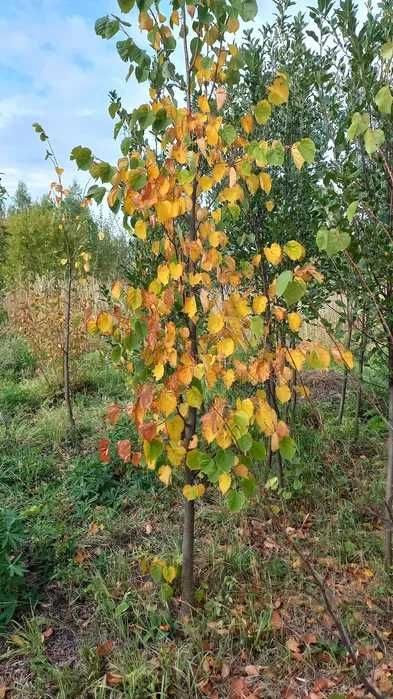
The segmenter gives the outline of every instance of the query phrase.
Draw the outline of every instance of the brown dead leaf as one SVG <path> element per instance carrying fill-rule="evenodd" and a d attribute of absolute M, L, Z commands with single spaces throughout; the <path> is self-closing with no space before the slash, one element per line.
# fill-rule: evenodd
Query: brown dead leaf
<path fill-rule="evenodd" d="M 260 674 L 259 669 L 257 666 L 253 665 L 247 665 L 244 669 L 246 674 L 249 676 L 257 676 Z"/>
<path fill-rule="evenodd" d="M 88 552 L 84 549 L 78 549 L 75 554 L 74 558 L 74 562 L 78 565 L 82 565 L 89 557 L 89 556 Z"/>
<path fill-rule="evenodd" d="M 230 666 L 228 663 L 224 662 L 222 664 L 221 671 L 221 675 L 222 679 L 226 679 L 230 674 Z"/>
<path fill-rule="evenodd" d="M 7 686 L 3 684 L 0 684 L 0 699 L 5 699 L 7 691 Z"/>
<path fill-rule="evenodd" d="M 113 641 L 111 640 L 106 640 L 106 641 L 96 646 L 96 652 L 99 657 L 107 657 L 111 653 L 113 646 Z"/>
<path fill-rule="evenodd" d="M 221 110 L 224 105 L 227 97 L 227 92 L 225 88 L 226 87 L 220 86 L 216 89 L 216 98 L 217 110 Z"/>
<path fill-rule="evenodd" d="M 112 687 L 116 686 L 121 683 L 122 683 L 123 680 L 122 675 L 113 672 L 109 672 L 105 674 L 105 679 L 107 686 Z"/>
<path fill-rule="evenodd" d="M 219 695 L 217 689 L 215 689 L 210 679 L 206 679 L 198 683 L 198 688 L 202 694 L 210 699 L 219 699 Z"/>
<path fill-rule="evenodd" d="M 148 535 L 150 535 L 152 533 L 153 529 L 152 525 L 149 523 L 147 523 L 144 528 L 145 533 Z"/>
<path fill-rule="evenodd" d="M 52 627 L 49 627 L 43 631 L 41 635 L 42 636 L 42 640 L 45 640 L 49 638 L 53 635 L 54 631 Z"/>
<path fill-rule="evenodd" d="M 230 686 L 230 690 L 229 699 L 250 699 L 250 693 L 246 678 L 242 677 L 236 677 L 231 680 Z"/>
<path fill-rule="evenodd" d="M 282 629 L 283 625 L 283 621 L 280 613 L 276 610 L 275 609 L 272 613 L 271 620 L 271 627 L 279 630 Z"/>

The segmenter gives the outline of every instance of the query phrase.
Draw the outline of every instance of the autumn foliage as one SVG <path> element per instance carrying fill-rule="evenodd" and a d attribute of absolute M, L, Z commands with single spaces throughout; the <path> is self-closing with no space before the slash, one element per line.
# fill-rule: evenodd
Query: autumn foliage
<path fill-rule="evenodd" d="M 132 113 L 129 122 L 139 129 L 141 146 L 130 150 L 128 141 L 122 143 L 123 155 L 114 167 L 96 160 L 88 148 L 76 147 L 71 156 L 81 167 L 106 183 L 110 171 L 111 187 L 106 198 L 111 209 L 124 212 L 124 225 L 151 250 L 153 276 L 138 287 L 115 282 L 112 289 L 113 311 L 104 310 L 88 321 L 89 332 L 109 338 L 115 360 L 123 365 L 132 379 L 135 401 L 125 410 L 138 429 L 139 444 L 124 440 L 116 448 L 123 462 L 143 463 L 166 485 L 179 486 L 187 504 L 201 498 L 209 486 L 218 489 L 232 512 L 239 512 L 255 490 L 258 470 L 268 451 L 290 461 L 297 449 L 289 426 L 280 413 L 295 391 L 306 396 L 306 388 L 295 379 L 304 368 L 328 368 L 332 358 L 341 363 L 351 362 L 350 356 L 298 338 L 303 319 L 299 307 L 309 285 L 324 280 L 311 262 L 305 262 L 306 251 L 300 242 L 292 240 L 267 245 L 250 259 L 236 259 L 227 248 L 226 224 L 240 217 L 250 195 L 262 191 L 267 212 L 274 211 L 274 175 L 289 157 L 297 171 L 314 160 L 315 146 L 307 136 L 292 144 L 263 139 L 263 129 L 274 109 L 284 109 L 290 94 L 289 77 L 280 72 L 266 89 L 266 96 L 242 117 L 240 129 L 225 120 L 226 86 L 241 69 L 239 51 L 231 36 L 239 28 L 239 4 L 205 2 L 185 6 L 173 1 L 171 18 L 140 7 L 139 28 L 146 33 L 158 67 L 164 65 L 177 43 L 184 53 L 184 76 L 176 79 L 185 99 L 180 102 L 167 81 L 159 80 L 152 67 L 141 79 L 150 79 L 150 102 Z M 118 29 L 109 18 L 102 18 L 96 32 L 109 39 Z M 117 44 L 120 55 L 127 45 L 138 72 L 141 59 L 128 40 Z M 193 511 L 186 507 L 185 527 L 193 537 Z M 109 444 L 105 441 L 99 446 L 102 461 L 110 459 Z M 253 18 L 257 5 L 249 1 L 245 19 Z M 121 409 L 111 407 L 108 418 L 115 424 Z M 190 604 L 191 598 L 183 583 L 183 595 Z M 94 185 L 89 196 L 97 198 L 97 189 Z M 119 3 L 125 10 L 134 3 Z"/>

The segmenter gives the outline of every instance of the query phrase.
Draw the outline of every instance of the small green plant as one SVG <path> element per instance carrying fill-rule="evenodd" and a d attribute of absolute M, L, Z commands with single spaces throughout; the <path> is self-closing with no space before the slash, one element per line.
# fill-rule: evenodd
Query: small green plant
<path fill-rule="evenodd" d="M 4 509 L 0 509 L 0 628 L 8 623 L 13 616 L 23 593 L 25 568 L 21 560 L 21 555 L 20 551 L 24 538 L 24 529 L 22 521 L 19 515 L 12 510 Z"/>

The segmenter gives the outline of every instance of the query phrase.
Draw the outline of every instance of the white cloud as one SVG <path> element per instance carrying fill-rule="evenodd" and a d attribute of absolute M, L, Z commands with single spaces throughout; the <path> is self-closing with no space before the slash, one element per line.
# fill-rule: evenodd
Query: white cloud
<path fill-rule="evenodd" d="M 6 173 L 3 181 L 12 196 L 18 180 L 23 178 L 34 197 L 46 192 L 52 176 L 49 166 L 44 160 L 44 147 L 30 126 L 34 120 L 42 123 L 50 137 L 59 160 L 65 167 L 69 181 L 78 176 L 74 164 L 68 160 L 72 147 L 79 144 L 88 145 L 102 158 L 117 157 L 118 149 L 113 140 L 113 123 L 107 114 L 108 92 L 112 88 L 125 95 L 130 106 L 135 106 L 145 98 L 145 87 L 130 82 L 126 88 L 124 79 L 126 68 L 117 55 L 113 42 L 106 42 L 95 35 L 93 24 L 82 17 L 65 11 L 64 4 L 57 1 L 37 0 L 26 2 L 21 0 L 12 19 L 0 18 L 0 34 L 2 38 L 2 48 L 0 58 L 0 74 L 5 76 L 0 83 L 0 171 Z"/>

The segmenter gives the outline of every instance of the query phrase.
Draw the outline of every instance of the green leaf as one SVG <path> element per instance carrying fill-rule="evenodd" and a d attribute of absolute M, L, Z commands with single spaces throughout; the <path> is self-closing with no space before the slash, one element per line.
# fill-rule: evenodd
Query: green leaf
<path fill-rule="evenodd" d="M 293 280 L 293 274 L 291 270 L 286 270 L 281 273 L 278 277 L 276 283 L 277 296 L 282 296 L 287 288 L 289 283 Z"/>
<path fill-rule="evenodd" d="M 289 461 L 292 461 L 297 449 L 295 441 L 289 436 L 286 436 L 281 439 L 279 446 L 279 449 L 281 456 Z"/>
<path fill-rule="evenodd" d="M 216 454 L 214 460 L 217 468 L 221 473 L 230 471 L 233 467 L 235 463 L 235 454 L 231 450 L 225 449 L 227 450 L 221 449 Z"/>
<path fill-rule="evenodd" d="M 251 435 L 249 433 L 245 433 L 238 441 L 238 445 L 240 449 L 243 453 L 246 453 L 252 448 L 253 442 Z"/>
<path fill-rule="evenodd" d="M 99 204 L 101 203 L 106 193 L 106 188 L 104 187 L 100 187 L 97 185 L 92 185 L 89 189 L 87 193 L 87 198 L 92 198 Z"/>
<path fill-rule="evenodd" d="M 239 513 L 244 506 L 246 502 L 246 497 L 243 491 L 239 491 L 231 490 L 228 495 L 227 499 L 229 510 L 233 513 Z"/>
<path fill-rule="evenodd" d="M 266 124 L 269 119 L 271 115 L 271 106 L 268 100 L 264 99 L 259 102 L 256 106 L 254 112 L 257 123 L 262 125 Z"/>
<path fill-rule="evenodd" d="M 378 92 L 375 97 L 375 102 L 377 105 L 380 112 L 385 114 L 389 114 L 391 113 L 393 98 L 389 86 L 383 86 Z"/>
<path fill-rule="evenodd" d="M 368 113 L 363 113 L 355 112 L 352 117 L 351 125 L 349 127 L 347 131 L 347 138 L 350 143 L 355 138 L 361 135 L 366 131 L 369 126 L 370 122 L 370 118 Z"/>
<path fill-rule="evenodd" d="M 303 296 L 306 293 L 307 287 L 306 283 L 301 279 L 293 279 L 287 286 L 283 294 L 283 296 L 287 303 L 290 305 L 296 304 Z"/>
<path fill-rule="evenodd" d="M 195 449 L 187 452 L 186 462 L 188 467 L 192 470 L 201 470 L 210 464 L 211 458 L 209 455 L 201 451 Z"/>
<path fill-rule="evenodd" d="M 105 162 L 97 161 L 93 161 L 89 167 L 89 171 L 91 175 L 94 179 L 101 179 L 102 183 L 110 182 L 113 176 L 115 171 L 109 163 Z"/>
<path fill-rule="evenodd" d="M 100 18 L 95 22 L 95 28 L 96 34 L 100 36 L 105 39 L 110 39 L 118 32 L 120 27 L 120 23 L 118 19 L 111 19 L 108 15 Z"/>
<path fill-rule="evenodd" d="M 264 442 L 258 441 L 253 441 L 253 443 L 249 453 L 249 456 L 255 461 L 264 461 L 266 457 L 267 454 L 266 449 Z"/>
<path fill-rule="evenodd" d="M 132 139 L 129 137 L 125 137 L 122 141 L 120 145 L 120 147 L 121 151 L 124 156 L 127 156 L 132 146 Z"/>
<path fill-rule="evenodd" d="M 253 20 L 256 16 L 258 11 L 257 0 L 242 0 L 240 7 L 240 15 L 243 21 L 247 22 Z"/>
<path fill-rule="evenodd" d="M 326 251 L 329 256 L 332 256 L 348 248 L 351 242 L 351 236 L 346 232 L 342 232 L 336 228 L 329 229 L 325 228 L 322 228 L 317 232 L 316 241 L 318 249 Z"/>
<path fill-rule="evenodd" d="M 383 60 L 390 60 L 393 56 L 393 41 L 389 41 L 389 42 L 384 43 L 381 48 L 380 53 Z"/>
<path fill-rule="evenodd" d="M 315 152 L 316 148 L 314 142 L 309 138 L 302 138 L 297 144 L 297 148 L 306 163 L 310 163 L 314 162 L 315 156 Z"/>
<path fill-rule="evenodd" d="M 283 145 L 280 141 L 273 141 L 270 147 L 267 152 L 267 160 L 270 165 L 275 166 L 282 166 L 284 162 L 285 155 L 285 151 Z"/>
<path fill-rule="evenodd" d="M 256 339 L 260 339 L 262 337 L 264 330 L 264 321 L 262 317 L 260 316 L 253 316 L 250 320 L 250 324 L 252 332 L 254 335 Z"/>
<path fill-rule="evenodd" d="M 235 140 L 237 136 L 236 130 L 235 130 L 234 126 L 230 124 L 226 124 L 225 126 L 220 129 L 220 135 L 223 141 L 226 145 L 231 145 Z"/>
<path fill-rule="evenodd" d="M 353 219 L 356 214 L 358 206 L 358 201 L 353 201 L 347 208 L 345 215 L 349 222 L 351 223 Z"/>
<path fill-rule="evenodd" d="M 153 440 L 153 441 L 147 443 L 147 453 L 149 460 L 155 462 L 159 458 L 162 453 L 163 449 L 163 445 L 161 441 L 157 440 Z"/>
<path fill-rule="evenodd" d="M 370 156 L 377 151 L 378 151 L 385 141 L 385 137 L 384 132 L 380 129 L 372 129 L 368 128 L 364 135 L 364 142 L 366 151 L 368 154 Z"/>
<path fill-rule="evenodd" d="M 88 170 L 93 160 L 92 156 L 92 152 L 88 147 L 77 146 L 72 149 L 70 156 L 70 160 L 75 160 L 77 165 L 78 169 L 83 170 Z"/>
<path fill-rule="evenodd" d="M 241 480 L 241 488 L 247 498 L 250 498 L 255 494 L 256 490 L 256 483 L 254 477 L 249 477 L 251 478 L 245 478 Z"/>
<path fill-rule="evenodd" d="M 132 189 L 136 191 L 140 191 L 147 183 L 147 175 L 145 171 L 141 172 L 136 170 L 134 171 L 130 170 L 128 177 L 128 181 Z"/>
<path fill-rule="evenodd" d="M 135 0 L 118 0 L 118 2 L 120 9 L 123 13 L 127 13 L 130 12 L 133 7 L 135 3 Z"/>

